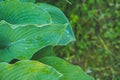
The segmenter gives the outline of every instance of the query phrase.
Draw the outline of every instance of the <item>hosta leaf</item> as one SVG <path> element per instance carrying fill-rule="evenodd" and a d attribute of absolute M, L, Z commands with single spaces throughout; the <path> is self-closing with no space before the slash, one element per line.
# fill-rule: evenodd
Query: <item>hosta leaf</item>
<path fill-rule="evenodd" d="M 68 20 L 62 11 L 58 8 L 54 6 L 47 4 L 43 3 L 39 3 L 38 6 L 42 9 L 48 12 L 51 17 L 52 21 L 52 23 L 59 23 L 63 24 L 68 23 L 69 27 L 68 28 L 69 31 L 70 29 L 71 33 L 73 33 L 72 30 L 71 26 Z M 74 35 L 73 34 L 73 36 L 74 36 Z"/>
<path fill-rule="evenodd" d="M 53 68 L 44 64 L 40 63 L 36 61 L 24 60 L 20 61 L 16 62 L 18 63 L 13 64 L 9 64 L 4 62 L 0 63 L 0 80 L 57 80 L 63 75 L 57 71 Z"/>
<path fill-rule="evenodd" d="M 1 2 L 0 3 L 0 21 L 3 20 L 4 20 L 11 24 L 17 24 L 21 25 L 19 24 L 25 24 L 23 25 L 28 24 L 26 25 L 31 24 L 36 24 L 43 25 L 50 24 L 51 22 L 50 16 L 47 12 L 40 8 L 36 5 L 32 3 L 26 2 L 22 3 L 24 2 L 16 1 L 3 1 Z"/>
<path fill-rule="evenodd" d="M 74 38 L 71 34 L 67 29 L 67 27 L 69 27 L 66 23 L 65 25 L 59 24 L 53 24 L 45 26 L 39 27 L 38 25 L 37 27 L 34 25 L 28 25 L 21 27 L 20 27 L 13 29 L 10 27 L 13 25 L 9 25 L 9 24 L 5 22 L 1 22 L 0 25 L 0 61 L 6 61 L 8 62 L 12 60 L 13 59 L 30 59 L 34 53 L 43 48 L 50 45 L 56 46 L 57 45 L 65 45 L 70 42 L 74 40 Z"/>
<path fill-rule="evenodd" d="M 35 2 L 37 0 L 19 0 L 22 2 Z"/>
<path fill-rule="evenodd" d="M 46 46 L 48 47 L 44 47 L 44 48 L 40 50 L 32 56 L 33 61 L 34 60 L 37 60 L 44 57 L 49 56 L 55 56 L 55 53 L 53 49 L 53 46 Z M 44 53 L 44 54 L 43 55 L 43 53 Z"/>
<path fill-rule="evenodd" d="M 16 1 L 27 2 L 35 2 L 37 0 L 8 0 L 11 1 Z M 6 0 L 0 0 L 1 1 L 8 1 Z"/>
<path fill-rule="evenodd" d="M 61 22 L 58 24 L 59 22 L 55 22 L 54 19 L 57 20 L 58 17 L 51 17 L 52 15 L 46 10 L 39 6 L 32 3 L 27 2 L 23 2 L 25 3 L 15 0 L 11 0 L 13 1 L 6 0 L 8 1 L 4 1 L 0 2 L 0 61 L 5 61 L 9 62 L 13 59 L 30 59 L 34 53 L 45 47 L 50 45 L 54 46 L 59 45 L 65 45 L 69 43 L 70 42 L 75 40 L 72 30 L 69 23 L 68 23 L 67 19 L 64 19 L 65 17 L 63 13 L 60 14 L 62 14 L 60 17 L 64 16 L 63 17 L 63 22 Z"/>
<path fill-rule="evenodd" d="M 58 8 L 54 6 L 48 4 L 42 3 L 38 3 L 37 5 L 42 9 L 48 12 L 50 15 L 52 19 L 52 22 L 55 23 L 63 23 L 64 24 L 69 22 L 63 12 Z"/>
<path fill-rule="evenodd" d="M 39 60 L 39 61 L 44 63 L 45 64 L 49 65 L 53 67 L 57 70 L 64 75 L 60 80 L 95 80 L 93 78 L 89 76 L 84 72 L 83 71 L 80 67 L 70 64 L 63 60 L 59 58 L 55 57 L 46 57 Z"/>

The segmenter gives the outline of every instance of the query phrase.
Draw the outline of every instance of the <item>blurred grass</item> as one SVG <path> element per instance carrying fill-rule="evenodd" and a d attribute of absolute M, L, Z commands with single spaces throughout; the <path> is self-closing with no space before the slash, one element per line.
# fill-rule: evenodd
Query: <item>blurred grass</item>
<path fill-rule="evenodd" d="M 67 16 L 71 23 L 73 27 L 76 38 L 77 41 L 72 43 L 67 46 L 63 47 L 58 47 L 55 49 L 57 54 L 61 57 L 64 58 L 74 64 L 80 65 L 86 72 L 96 78 L 94 79 L 97 80 L 120 80 L 120 0 L 71 0 L 69 3 L 68 0 L 40 0 L 40 2 L 45 2 L 50 4 L 55 5 L 61 9 Z M 72 5 L 70 4 L 71 2 L 72 4 Z"/>

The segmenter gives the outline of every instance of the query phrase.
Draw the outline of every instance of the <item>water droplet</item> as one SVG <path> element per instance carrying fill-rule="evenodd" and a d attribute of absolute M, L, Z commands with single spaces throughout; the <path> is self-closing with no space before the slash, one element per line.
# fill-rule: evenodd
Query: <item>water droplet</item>
<path fill-rule="evenodd" d="M 25 47 L 26 50 L 29 48 Z"/>
<path fill-rule="evenodd" d="M 68 30 L 64 31 L 68 34 L 69 34 L 69 31 Z"/>

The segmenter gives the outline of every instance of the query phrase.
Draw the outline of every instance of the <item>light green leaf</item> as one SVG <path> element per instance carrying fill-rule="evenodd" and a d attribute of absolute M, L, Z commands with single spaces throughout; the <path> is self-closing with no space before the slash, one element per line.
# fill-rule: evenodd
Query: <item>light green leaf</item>
<path fill-rule="evenodd" d="M 50 15 L 52 19 L 52 22 L 55 23 L 60 23 L 64 24 L 70 22 L 68 20 L 62 11 L 58 8 L 54 6 L 44 3 L 38 3 L 37 5 L 42 9 L 48 12 Z"/>
<path fill-rule="evenodd" d="M 13 64 L 9 64 L 4 62 L 0 63 L 0 80 L 59 80 L 59 78 L 63 75 L 57 71 L 53 68 L 49 66 L 36 61 L 24 60 L 21 61 L 16 62 L 18 63 Z"/>
<path fill-rule="evenodd" d="M 72 28 L 68 20 L 62 11 L 58 8 L 54 6 L 47 4 L 43 3 L 39 3 L 38 6 L 42 9 L 49 13 L 50 17 L 51 15 L 52 23 L 56 23 L 59 24 L 57 23 L 63 24 L 68 23 L 69 26 L 68 29 L 73 36 L 74 36 L 73 33 Z"/>
<path fill-rule="evenodd" d="M 0 0 L 1 1 L 16 1 L 27 2 L 33 2 L 33 3 L 37 0 Z"/>
<path fill-rule="evenodd" d="M 22 2 L 35 2 L 37 0 L 19 0 Z"/>
<path fill-rule="evenodd" d="M 41 8 L 39 8 L 41 7 L 32 3 L 27 2 L 23 2 L 25 3 L 15 0 L 12 1 L 4 1 L 0 2 L 0 61 L 5 61 L 9 62 L 13 59 L 19 59 L 21 60 L 26 59 L 30 59 L 34 53 L 45 47 L 50 45 L 54 46 L 59 45 L 65 45 L 72 41 L 76 40 L 75 39 L 73 32 L 70 25 L 68 21 L 62 12 L 59 13 L 61 14 L 60 17 L 64 17 L 59 20 L 64 20 L 62 21 L 56 22 L 54 21 L 60 18 L 56 16 L 57 17 L 51 17 L 52 15 L 47 11 Z"/>
<path fill-rule="evenodd" d="M 14 24 L 24 25 L 33 24 L 46 25 L 51 23 L 50 15 L 45 11 L 39 8 L 40 7 L 32 3 L 26 2 L 22 3 L 24 2 L 16 1 L 4 1 L 0 2 L 0 21 L 3 20 L 4 20 L 9 23 L 12 24 L 16 25 Z M 17 28 L 17 25 L 16 26 Z"/>
<path fill-rule="evenodd" d="M 71 34 L 67 29 L 68 25 L 66 23 L 65 25 L 59 24 L 53 24 L 45 26 L 40 27 L 38 26 L 32 25 L 28 25 L 21 27 L 21 26 L 17 28 L 13 29 L 11 27 L 11 25 L 10 25 L 5 22 L 0 22 L 0 61 L 5 61 L 9 62 L 13 59 L 30 59 L 34 53 L 35 53 L 41 49 L 45 47 L 50 45 L 54 46 L 59 45 L 65 45 L 74 40 L 74 38 Z"/>
<path fill-rule="evenodd" d="M 84 72 L 83 71 L 80 67 L 70 64 L 63 60 L 59 58 L 55 57 L 46 57 L 39 60 L 39 61 L 44 63 L 45 64 L 49 65 L 53 67 L 65 76 L 61 77 L 61 79 L 59 80 L 95 80 L 93 78 L 89 76 Z"/>

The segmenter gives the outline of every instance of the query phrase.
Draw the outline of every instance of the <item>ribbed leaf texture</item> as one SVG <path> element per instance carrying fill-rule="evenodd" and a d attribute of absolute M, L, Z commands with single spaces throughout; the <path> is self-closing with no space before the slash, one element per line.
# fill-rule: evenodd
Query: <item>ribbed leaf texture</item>
<path fill-rule="evenodd" d="M 70 42 L 75 40 L 71 27 L 68 21 L 64 15 L 59 9 L 57 9 L 54 11 L 52 12 L 55 13 L 57 16 L 56 12 L 56 11 L 61 13 L 62 14 L 58 14 L 61 18 L 60 17 L 61 22 L 57 21 L 56 22 L 52 19 L 56 19 L 57 20 L 58 16 L 52 17 L 50 16 L 54 16 L 48 12 L 50 11 L 45 10 L 46 8 L 45 6 L 45 9 L 37 4 L 37 5 L 33 3 L 16 1 L 4 1 L 0 2 L 0 41 L 0 61 L 4 61 L 9 62 L 13 59 L 17 59 L 21 60 L 26 59 L 30 59 L 34 53 L 43 48 L 50 45 L 54 46 L 59 45 L 65 45 L 69 43 Z"/>
<path fill-rule="evenodd" d="M 63 78 L 62 76 L 60 80 L 94 80 L 92 77 L 87 75 L 80 67 L 70 64 L 67 62 L 57 57 L 53 57 L 49 56 L 51 57 L 45 57 L 41 59 L 39 59 L 39 61 L 45 64 L 49 65 L 53 67 L 57 70 L 64 75 Z"/>
<path fill-rule="evenodd" d="M 35 0 L 20 0 L 17 1 L 25 2 L 30 2 L 35 3 L 37 1 Z M 18 0 L 9 0 L 10 1 L 16 1 Z M 1 1 L 8 1 L 6 0 L 0 0 Z"/>
<path fill-rule="evenodd" d="M 0 80 L 59 80 L 59 78 L 63 75 L 57 71 L 53 68 L 42 63 L 35 61 L 25 60 L 21 60 L 23 61 L 18 61 L 17 63 L 13 64 L 9 64 L 4 62 L 0 63 Z"/>
<path fill-rule="evenodd" d="M 75 38 L 70 24 L 68 20 L 62 11 L 56 7 L 47 4 L 41 3 L 35 4 L 35 0 L 0 0 L 0 80 L 93 80 L 93 78 L 89 76 L 79 67 L 72 65 L 61 59 L 56 57 L 44 57 L 46 56 L 50 56 L 54 55 L 52 51 L 53 47 L 59 45 L 66 45 L 70 42 L 75 41 Z M 40 62 L 29 60 L 25 60 L 27 59 L 31 59 L 32 57 L 36 52 L 41 53 L 32 58 L 35 59 L 42 58 L 39 60 Z M 10 64 L 6 62 L 9 62 L 14 59 L 17 59 L 22 60 L 15 63 L 16 64 Z M 39 63 L 42 62 L 44 63 Z"/>

